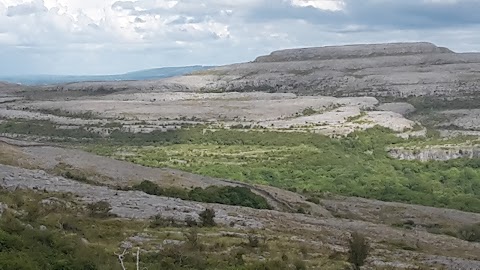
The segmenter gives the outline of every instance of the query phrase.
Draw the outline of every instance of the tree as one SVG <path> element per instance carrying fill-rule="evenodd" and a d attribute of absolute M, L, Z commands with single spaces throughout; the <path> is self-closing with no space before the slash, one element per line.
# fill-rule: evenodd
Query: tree
<path fill-rule="evenodd" d="M 199 214 L 200 219 L 202 226 L 207 227 L 214 227 L 216 224 L 214 220 L 215 215 L 215 211 L 213 209 L 209 208 L 207 208 Z"/>
<path fill-rule="evenodd" d="M 349 241 L 349 257 L 348 261 L 352 264 L 353 264 L 355 270 L 359 270 L 361 266 L 363 266 L 365 262 L 365 261 L 368 256 L 370 249 L 369 245 L 365 237 L 361 234 L 357 232 L 353 232 L 355 233 L 352 233 L 351 238 Z"/>

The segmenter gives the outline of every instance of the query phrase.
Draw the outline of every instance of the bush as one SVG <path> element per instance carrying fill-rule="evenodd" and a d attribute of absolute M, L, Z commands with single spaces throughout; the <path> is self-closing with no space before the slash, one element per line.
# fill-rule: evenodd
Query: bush
<path fill-rule="evenodd" d="M 111 209 L 111 207 L 109 203 L 105 201 L 99 201 L 99 202 L 88 204 L 87 207 L 90 216 L 92 217 L 103 218 L 110 217 L 113 215 L 109 212 Z"/>
<path fill-rule="evenodd" d="M 176 225 L 175 221 L 172 217 L 168 218 L 164 218 L 159 214 L 151 218 L 149 227 L 152 228 L 157 228 L 172 227 Z"/>
<path fill-rule="evenodd" d="M 473 242 L 480 242 L 480 223 L 477 224 L 469 225 L 464 226 L 459 229 L 458 234 L 459 238 L 460 238 L 466 241 Z"/>
<path fill-rule="evenodd" d="M 32 229 L 20 228 L 21 222 L 15 218 L 11 217 L 7 217 L 0 220 L 0 269 L 20 269 L 24 270 L 35 269 L 55 270 L 59 269 L 84 270 L 107 269 L 108 265 L 113 265 L 117 262 L 112 261 L 113 257 L 101 248 L 93 246 L 87 246 L 82 243 L 79 236 L 73 235 L 68 236 L 52 231 L 43 231 Z"/>
<path fill-rule="evenodd" d="M 186 240 L 186 246 L 187 244 L 190 249 L 198 249 L 199 245 L 198 234 L 198 232 L 196 228 L 193 228 L 187 232 L 184 232 L 184 236 Z"/>
<path fill-rule="evenodd" d="M 271 209 L 266 199 L 261 196 L 254 193 L 248 188 L 244 187 L 216 186 L 210 186 L 205 189 L 199 188 L 195 188 L 189 191 L 178 188 L 163 188 L 152 182 L 147 180 L 144 180 L 139 184 L 132 187 L 133 189 L 145 192 L 145 193 L 153 195 L 179 198 L 185 200 L 189 200 L 208 203 L 215 203 L 249 207 L 259 209 Z"/>
<path fill-rule="evenodd" d="M 194 227 L 198 226 L 198 225 L 197 221 L 193 218 L 189 216 L 188 215 L 185 219 L 185 223 L 187 227 Z"/>
<path fill-rule="evenodd" d="M 287 262 L 284 262 L 280 260 L 268 260 L 270 261 L 262 262 L 257 262 L 252 265 L 248 268 L 246 269 L 257 270 L 285 270 L 290 269 L 290 268 Z"/>
<path fill-rule="evenodd" d="M 216 226 L 216 224 L 214 220 L 215 215 L 215 211 L 212 209 L 207 208 L 199 214 L 200 219 L 202 227 L 212 227 Z"/>
<path fill-rule="evenodd" d="M 302 112 L 303 117 L 304 116 L 308 116 L 316 114 L 320 113 L 319 112 L 311 107 L 309 107 L 305 108 Z"/>
<path fill-rule="evenodd" d="M 257 235 L 249 234 L 248 237 L 248 246 L 252 248 L 256 248 L 260 246 L 260 241 Z"/>
<path fill-rule="evenodd" d="M 205 189 L 197 188 L 193 189 L 189 194 L 189 199 L 191 200 L 210 203 L 217 203 L 231 205 L 242 206 L 259 209 L 270 209 L 269 205 L 265 198 L 252 192 L 249 188 L 245 187 L 238 187 L 225 186 L 221 187 L 215 186 L 210 186 Z"/>
<path fill-rule="evenodd" d="M 297 259 L 295 260 L 294 260 L 293 264 L 295 268 L 295 270 L 306 270 L 307 268 L 306 264 L 303 260 Z"/>
<path fill-rule="evenodd" d="M 169 132 L 131 135 L 128 139 L 117 141 L 128 145 L 154 145 L 167 147 L 154 147 L 150 149 L 136 148 L 135 155 L 126 159 L 146 166 L 163 167 L 172 167 L 207 176 L 268 185 L 299 191 L 306 189 L 311 195 L 320 192 L 388 201 L 392 201 L 458 209 L 464 211 L 480 212 L 480 186 L 475 184 L 480 175 L 480 161 L 464 159 L 445 161 L 430 161 L 426 162 L 398 160 L 390 158 L 385 149 L 405 144 L 423 145 L 445 143 L 430 138 L 405 140 L 397 137 L 393 132 L 378 127 L 364 131 L 355 132 L 345 137 L 334 139 L 314 133 L 286 132 L 266 132 L 229 130 L 205 131 L 201 127 Z M 204 155 L 191 156 L 191 150 L 208 148 Z M 436 190 L 441 196 L 432 195 L 432 187 Z M 114 146 L 110 150 L 110 156 L 118 149 Z M 223 202 L 215 199 L 215 202 L 229 204 L 233 201 Z M 260 150 L 254 155 L 249 154 L 253 150 Z M 186 160 L 176 164 L 172 160 Z M 206 197 L 202 193 L 201 200 Z M 110 138 L 116 143 L 116 138 Z M 223 200 L 223 196 L 217 196 Z"/>
<path fill-rule="evenodd" d="M 370 249 L 369 245 L 365 237 L 361 234 L 357 232 L 353 232 L 351 238 L 349 241 L 349 257 L 348 261 L 353 265 L 355 270 L 361 269 L 359 268 L 364 265 L 365 261 L 368 256 Z"/>
<path fill-rule="evenodd" d="M 192 250 L 188 250 L 182 246 L 171 245 L 167 246 L 157 254 L 148 254 L 144 255 L 144 262 L 154 262 L 154 266 L 160 267 L 154 269 L 169 269 L 173 270 L 188 269 L 195 269 L 202 270 L 207 269 L 208 263 L 205 256 L 203 256 L 200 252 Z"/>

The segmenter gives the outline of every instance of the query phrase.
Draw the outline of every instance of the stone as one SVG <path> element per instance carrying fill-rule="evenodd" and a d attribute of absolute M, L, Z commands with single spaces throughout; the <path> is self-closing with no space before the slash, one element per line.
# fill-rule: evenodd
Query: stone
<path fill-rule="evenodd" d="M 0 202 L 0 218 L 2 217 L 4 212 L 8 210 L 8 205 L 2 202 Z"/>
<path fill-rule="evenodd" d="M 185 243 L 185 241 L 176 240 L 166 239 L 163 241 L 163 245 L 181 245 Z"/>

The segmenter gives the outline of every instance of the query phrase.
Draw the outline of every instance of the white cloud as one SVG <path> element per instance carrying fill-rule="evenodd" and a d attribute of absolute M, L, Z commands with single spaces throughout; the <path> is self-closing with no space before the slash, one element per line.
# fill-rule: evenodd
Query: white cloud
<path fill-rule="evenodd" d="M 470 50 L 480 43 L 478 36 L 480 21 L 477 12 L 480 1 L 472 0 L 265 0 L 238 0 L 232 1 L 216 0 L 0 0 L 0 73 L 112 73 L 158 66 L 198 64 L 219 64 L 252 60 L 256 56 L 280 48 L 329 45 L 335 44 L 413 40 L 435 41 L 458 50 Z"/>
<path fill-rule="evenodd" d="M 302 7 L 311 7 L 323 10 L 335 11 L 339 11 L 343 9 L 345 7 L 345 3 L 343 1 L 339 0 L 291 0 L 292 5 Z"/>

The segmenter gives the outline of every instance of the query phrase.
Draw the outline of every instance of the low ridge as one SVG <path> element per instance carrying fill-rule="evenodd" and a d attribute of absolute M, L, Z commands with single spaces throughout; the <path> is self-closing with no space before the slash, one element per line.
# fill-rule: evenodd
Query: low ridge
<path fill-rule="evenodd" d="M 319 60 L 344 59 L 349 58 L 371 57 L 382 56 L 396 56 L 422 54 L 453 53 L 452 51 L 446 48 L 438 47 L 432 43 L 424 42 L 417 42 L 415 43 L 398 43 L 376 44 L 364 44 L 340 46 L 333 46 L 293 49 L 281 50 L 273 52 L 267 56 L 260 56 L 253 62 L 281 62 L 296 61 Z"/>

